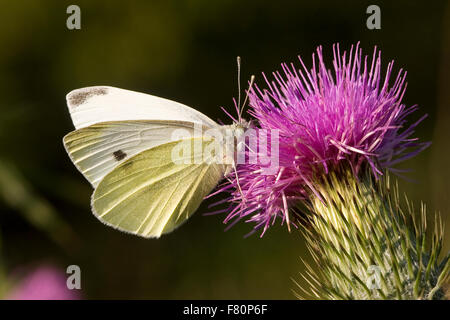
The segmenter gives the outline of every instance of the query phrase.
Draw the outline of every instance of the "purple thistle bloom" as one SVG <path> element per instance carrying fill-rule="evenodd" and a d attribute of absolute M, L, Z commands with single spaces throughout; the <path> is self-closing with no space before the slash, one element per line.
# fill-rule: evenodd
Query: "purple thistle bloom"
<path fill-rule="evenodd" d="M 75 290 L 69 290 L 66 285 L 67 275 L 62 271 L 52 266 L 43 265 L 27 274 L 25 278 L 21 280 L 19 284 L 13 288 L 11 292 L 7 295 L 6 299 L 11 300 L 77 300 L 81 298 L 80 294 Z"/>
<path fill-rule="evenodd" d="M 382 76 L 380 52 L 375 48 L 370 63 L 367 56 L 362 57 L 362 51 L 358 44 L 355 49 L 352 45 L 349 55 L 346 51 L 341 55 L 339 45 L 333 46 L 333 70 L 328 70 L 323 61 L 322 47 L 317 47 L 317 62 L 314 53 L 312 70 L 308 71 L 300 57 L 302 69 L 298 71 L 293 64 L 281 64 L 282 72 L 273 73 L 274 80 L 270 81 L 264 76 L 268 89 L 252 88 L 249 93 L 250 114 L 255 117 L 261 129 L 279 130 L 279 167 L 276 173 L 271 175 L 261 175 L 261 166 L 253 164 L 245 164 L 238 166 L 237 179 L 231 175 L 229 184 L 222 187 L 220 191 L 232 190 L 230 199 L 232 210 L 224 222 L 234 219 L 249 218 L 245 221 L 256 223 L 254 231 L 262 228 L 262 235 L 279 216 L 289 224 L 288 209 L 311 192 L 315 192 L 312 180 L 315 173 L 326 174 L 338 165 L 347 164 L 357 176 L 363 166 L 369 166 L 376 177 L 383 174 L 383 169 L 390 169 L 396 171 L 392 166 L 415 155 L 427 147 L 430 143 L 422 143 L 411 137 L 415 128 L 426 116 L 421 117 L 415 124 L 407 126 L 405 118 L 417 109 L 417 106 L 406 107 L 402 102 L 406 87 L 406 72 L 400 70 L 391 86 L 389 84 L 393 67 L 393 61 L 388 64 L 385 76 Z"/>

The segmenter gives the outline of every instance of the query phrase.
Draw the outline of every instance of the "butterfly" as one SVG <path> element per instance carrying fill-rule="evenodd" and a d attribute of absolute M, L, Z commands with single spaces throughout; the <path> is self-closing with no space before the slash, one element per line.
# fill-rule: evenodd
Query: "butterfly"
<path fill-rule="evenodd" d="M 234 162 L 217 161 L 218 153 L 204 154 L 204 149 L 217 150 L 223 147 L 222 142 L 206 132 L 213 130 L 215 133 L 241 136 L 251 125 L 243 120 L 237 107 L 239 118 L 231 125 L 220 125 L 199 111 L 177 102 L 142 93 L 106 86 L 94 86 L 71 91 L 66 97 L 69 112 L 76 130 L 66 135 L 62 140 L 68 154 L 74 164 L 94 188 L 91 200 L 91 207 L 94 214 L 100 221 L 119 230 L 147 238 L 158 238 L 162 235 L 170 232 L 182 224 L 196 211 L 203 200 L 216 186 L 224 176 L 226 177 L 236 167 Z M 181 145 L 195 148 L 187 148 L 190 153 L 181 155 L 183 161 L 174 161 L 174 150 Z M 180 138 L 176 133 L 185 132 L 184 137 Z"/>

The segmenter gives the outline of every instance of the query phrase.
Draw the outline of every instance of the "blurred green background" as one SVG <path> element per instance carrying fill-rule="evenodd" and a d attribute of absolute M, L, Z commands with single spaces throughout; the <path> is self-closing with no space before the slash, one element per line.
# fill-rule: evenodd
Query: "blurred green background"
<path fill-rule="evenodd" d="M 407 105 L 418 104 L 421 110 L 409 120 L 418 119 L 423 112 L 430 115 L 417 129 L 417 136 L 424 140 L 433 140 L 433 146 L 400 167 L 413 169 L 407 176 L 416 182 L 400 180 L 400 188 L 418 205 L 423 200 L 431 212 L 440 211 L 447 222 L 446 252 L 449 248 L 450 199 L 450 14 L 448 1 L 425 1 L 421 4 L 410 1 L 238 1 L 179 0 L 174 1 L 2 1 L 0 13 L 0 230 L 0 271 L 7 275 L 21 267 L 51 262 L 64 269 L 70 264 L 80 265 L 82 272 L 82 293 L 84 298 L 235 299 L 292 299 L 293 278 L 300 279 L 298 274 L 303 268 L 299 257 L 310 260 L 299 232 L 288 233 L 285 226 L 274 225 L 261 240 L 258 235 L 243 239 L 253 225 L 241 223 L 224 233 L 223 215 L 202 216 L 211 201 L 205 203 L 189 222 L 175 232 L 156 240 L 146 240 L 116 231 L 101 224 L 90 212 L 91 187 L 70 161 L 62 145 L 62 137 L 73 129 L 65 103 L 65 94 L 73 89 L 93 85 L 110 85 L 162 96 L 194 107 L 212 118 L 228 121 L 218 106 L 232 107 L 232 97 L 236 96 L 236 55 L 242 56 L 244 81 L 255 73 L 257 83 L 262 84 L 260 73 L 277 70 L 281 62 L 297 61 L 298 54 L 311 66 L 311 55 L 316 46 L 323 45 L 326 55 L 330 57 L 332 43 L 339 42 L 344 49 L 360 40 L 365 54 L 371 54 L 375 44 L 381 49 L 384 65 L 395 58 L 397 70 L 402 67 L 408 71 L 408 88 L 404 101 Z M 366 9 L 371 3 L 381 6 L 382 30 L 366 29 Z M 66 9 L 71 3 L 81 7 L 81 30 L 68 30 Z"/>

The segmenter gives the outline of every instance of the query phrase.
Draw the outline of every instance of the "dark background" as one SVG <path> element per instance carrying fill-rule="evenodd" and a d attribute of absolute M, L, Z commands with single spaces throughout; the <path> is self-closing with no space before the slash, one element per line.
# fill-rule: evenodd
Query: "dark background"
<path fill-rule="evenodd" d="M 183 228 L 158 240 L 146 240 L 122 233 L 102 225 L 90 212 L 90 185 L 75 168 L 64 151 L 61 138 L 73 128 L 65 103 L 65 94 L 73 89 L 93 85 L 110 85 L 162 96 L 192 106 L 214 119 L 228 120 L 218 107 L 232 107 L 232 97 L 237 96 L 236 55 L 242 56 L 243 80 L 255 73 L 257 83 L 262 84 L 260 73 L 278 70 L 281 62 L 296 62 L 300 54 L 309 68 L 312 53 L 318 45 L 323 45 L 329 67 L 332 44 L 338 42 L 346 49 L 360 40 L 364 53 L 371 55 L 374 44 L 382 50 L 383 66 L 395 58 L 396 69 L 405 68 L 408 72 L 408 87 L 404 100 L 407 105 L 418 104 L 421 110 L 409 118 L 412 122 L 425 112 L 430 115 L 417 129 L 417 137 L 434 143 L 419 156 L 401 165 L 412 170 L 408 175 L 414 182 L 399 179 L 400 191 L 406 193 L 418 207 L 423 200 L 431 213 L 439 210 L 450 225 L 450 143 L 450 55 L 450 10 L 448 1 L 232 1 L 189 0 L 184 1 L 3 1 L 0 12 L 0 142 L 0 271 L 4 276 L 43 263 L 53 263 L 64 269 L 70 264 L 80 265 L 82 272 L 82 293 L 85 298 L 291 299 L 294 286 L 291 278 L 300 279 L 299 272 L 303 270 L 300 257 L 310 260 L 299 232 L 288 233 L 285 226 L 274 225 L 261 240 L 258 235 L 242 238 L 253 226 L 241 223 L 224 233 L 223 216 L 201 216 L 207 209 L 207 201 Z M 381 30 L 368 30 L 366 9 L 371 3 L 381 6 Z M 68 30 L 66 9 L 72 3 L 81 7 L 81 30 Z M 445 252 L 450 249 L 447 236 Z"/>

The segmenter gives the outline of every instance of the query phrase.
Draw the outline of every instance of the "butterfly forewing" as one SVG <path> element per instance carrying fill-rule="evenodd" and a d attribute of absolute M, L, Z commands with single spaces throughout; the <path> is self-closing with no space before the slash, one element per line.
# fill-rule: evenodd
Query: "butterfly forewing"
<path fill-rule="evenodd" d="M 66 99 L 70 114 L 73 122 L 76 129 L 84 128 L 96 123 L 111 121 L 136 120 L 159 120 L 182 121 L 197 123 L 210 127 L 214 127 L 218 124 L 205 115 L 198 111 L 183 104 L 177 102 L 147 94 L 106 86 L 94 86 L 74 90 L 67 94 Z"/>

